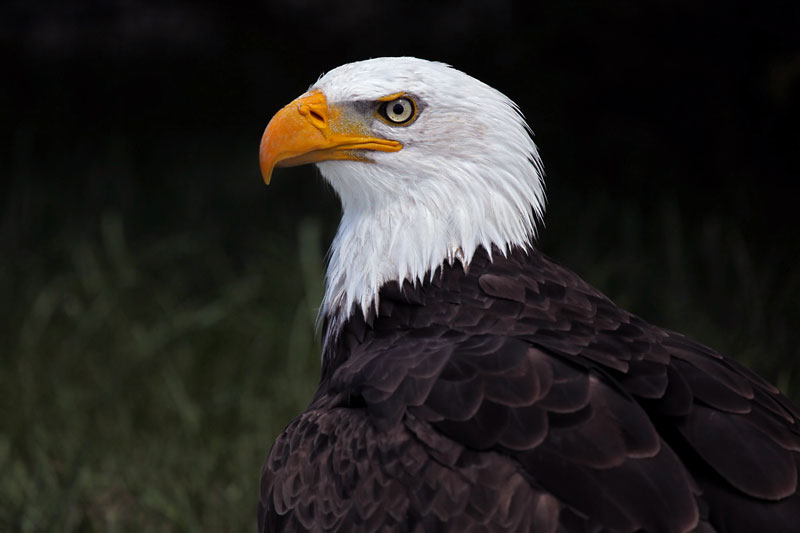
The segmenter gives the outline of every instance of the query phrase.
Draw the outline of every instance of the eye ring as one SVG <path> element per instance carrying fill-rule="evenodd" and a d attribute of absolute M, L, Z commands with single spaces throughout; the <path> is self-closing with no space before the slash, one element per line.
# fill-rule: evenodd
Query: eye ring
<path fill-rule="evenodd" d="M 388 125 L 406 125 L 411 123 L 417 116 L 417 106 L 413 99 L 407 96 L 400 96 L 400 97 L 387 101 L 381 103 L 378 109 L 378 114 Z"/>

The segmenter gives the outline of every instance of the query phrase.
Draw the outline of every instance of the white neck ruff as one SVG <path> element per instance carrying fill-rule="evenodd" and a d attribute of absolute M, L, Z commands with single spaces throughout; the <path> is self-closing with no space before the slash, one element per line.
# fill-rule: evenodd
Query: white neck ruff
<path fill-rule="evenodd" d="M 543 213 L 544 197 L 538 160 L 525 158 L 524 166 L 511 169 L 496 167 L 490 175 L 478 166 L 461 167 L 462 174 L 441 179 L 446 167 L 435 166 L 439 174 L 437 179 L 415 178 L 415 188 L 397 187 L 387 194 L 365 189 L 363 180 L 374 178 L 370 174 L 381 172 L 377 165 L 338 162 L 320 165 L 323 175 L 339 194 L 343 205 L 343 216 L 332 245 L 326 276 L 326 289 L 319 316 L 330 321 L 325 341 L 335 335 L 349 316 L 359 310 L 366 317 L 371 307 L 377 310 L 379 289 L 388 281 L 420 283 L 444 263 L 459 260 L 466 268 L 479 245 L 491 252 L 493 244 L 505 253 L 513 246 L 528 246 L 536 236 L 537 222 Z"/>

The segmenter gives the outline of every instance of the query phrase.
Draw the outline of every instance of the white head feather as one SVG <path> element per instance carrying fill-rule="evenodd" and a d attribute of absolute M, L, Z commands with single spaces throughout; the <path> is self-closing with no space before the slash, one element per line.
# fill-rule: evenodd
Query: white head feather
<path fill-rule="evenodd" d="M 517 106 L 499 91 L 445 64 L 407 57 L 379 58 L 343 65 L 322 76 L 310 89 L 322 91 L 330 105 L 377 100 L 391 94 L 406 93 L 416 99 L 419 109 L 418 118 L 408 126 L 391 126 L 376 117 L 368 126 L 374 136 L 401 141 L 402 151 L 367 153 L 374 164 L 352 161 L 328 161 L 317 163 L 322 175 L 341 197 L 343 218 L 333 243 L 326 277 L 327 285 L 320 313 L 333 321 L 328 333 L 335 332 L 357 307 L 366 316 L 371 306 L 376 306 L 380 286 L 391 280 L 421 282 L 426 275 L 433 276 L 437 268 L 455 256 L 467 266 L 479 245 L 490 251 L 494 243 L 505 253 L 511 246 L 529 246 L 536 234 L 536 225 L 544 213 L 545 197 L 540 159 L 528 127 Z"/>

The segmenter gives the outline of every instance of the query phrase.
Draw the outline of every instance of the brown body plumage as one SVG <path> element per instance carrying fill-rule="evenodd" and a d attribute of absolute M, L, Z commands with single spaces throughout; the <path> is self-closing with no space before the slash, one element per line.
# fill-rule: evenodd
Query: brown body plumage
<path fill-rule="evenodd" d="M 308 409 L 285 428 L 272 449 L 263 470 L 259 522 L 260 531 L 338 530 L 343 531 L 645 531 L 794 532 L 800 523 L 798 468 L 800 464 L 800 412 L 778 390 L 735 362 L 679 334 L 655 327 L 623 310 L 571 272 L 533 250 L 515 249 L 506 257 L 496 248 L 491 257 L 480 247 L 465 272 L 460 263 L 444 266 L 423 284 L 389 282 L 380 291 L 379 310 L 365 318 L 356 310 L 327 347 L 320 386 Z"/>

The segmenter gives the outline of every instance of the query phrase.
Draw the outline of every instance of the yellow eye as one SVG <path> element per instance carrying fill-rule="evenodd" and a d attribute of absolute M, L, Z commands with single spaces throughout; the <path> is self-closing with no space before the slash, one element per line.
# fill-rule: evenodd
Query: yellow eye
<path fill-rule="evenodd" d="M 405 97 L 401 97 L 390 101 L 384 102 L 379 108 L 379 114 L 389 123 L 399 125 L 406 124 L 415 118 L 416 112 L 416 107 L 414 103 L 410 98 Z"/>

